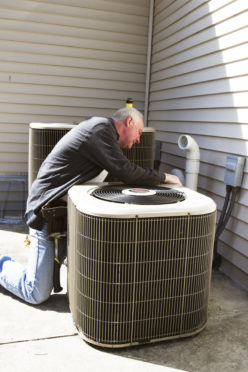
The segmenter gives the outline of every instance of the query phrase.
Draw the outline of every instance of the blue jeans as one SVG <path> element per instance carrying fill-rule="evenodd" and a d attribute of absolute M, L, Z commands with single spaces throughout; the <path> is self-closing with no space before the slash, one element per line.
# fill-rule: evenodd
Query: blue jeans
<path fill-rule="evenodd" d="M 46 223 L 41 232 L 30 228 L 30 233 L 29 237 L 30 243 L 29 249 L 30 249 L 28 264 L 26 268 L 17 262 L 6 256 L 0 255 L 0 285 L 25 301 L 32 304 L 39 304 L 48 299 L 52 291 L 53 287 L 54 250 L 54 242 L 48 239 L 47 232 L 47 225 Z M 66 249 L 66 239 L 59 240 L 60 248 Z"/>

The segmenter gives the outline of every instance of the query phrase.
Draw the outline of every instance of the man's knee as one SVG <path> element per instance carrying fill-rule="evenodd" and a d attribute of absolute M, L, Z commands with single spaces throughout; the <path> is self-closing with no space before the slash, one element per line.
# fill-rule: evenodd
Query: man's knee
<path fill-rule="evenodd" d="M 33 305 L 39 305 L 43 303 L 49 299 L 50 295 L 50 293 L 45 295 L 41 295 L 35 296 L 33 295 L 28 298 L 27 297 L 27 302 Z"/>
<path fill-rule="evenodd" d="M 52 287 L 50 286 L 45 286 L 44 288 L 44 283 L 35 283 L 37 284 L 33 286 L 32 290 L 29 291 L 29 295 L 27 296 L 26 301 L 30 303 L 30 304 L 37 305 L 41 304 L 48 300 L 50 296 L 52 291 Z"/>

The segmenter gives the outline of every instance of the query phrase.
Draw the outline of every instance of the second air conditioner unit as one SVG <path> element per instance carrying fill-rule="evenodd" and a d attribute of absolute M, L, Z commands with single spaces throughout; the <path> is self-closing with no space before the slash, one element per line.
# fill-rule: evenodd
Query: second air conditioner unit
<path fill-rule="evenodd" d="M 75 126 L 75 124 L 57 123 L 30 123 L 29 130 L 29 190 L 37 174 L 42 163 L 59 140 L 69 131 Z M 132 149 L 123 151 L 126 157 L 131 161 L 142 167 L 146 167 L 153 168 L 154 160 L 155 132 L 154 128 L 149 128 L 145 127 L 140 138 L 140 143 L 133 146 Z M 109 180 L 111 180 L 111 175 L 109 175 Z"/>
<path fill-rule="evenodd" d="M 40 167 L 42 163 L 57 143 L 66 133 L 72 129 L 76 125 L 64 123 L 30 123 L 29 128 L 29 189 L 37 175 Z"/>

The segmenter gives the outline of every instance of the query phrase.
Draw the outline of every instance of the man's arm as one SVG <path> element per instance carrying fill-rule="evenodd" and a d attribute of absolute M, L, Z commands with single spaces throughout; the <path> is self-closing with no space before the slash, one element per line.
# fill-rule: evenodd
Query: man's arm
<path fill-rule="evenodd" d="M 143 168 L 129 161 L 123 154 L 117 142 L 117 135 L 114 129 L 109 126 L 110 125 L 99 124 L 95 130 L 91 135 L 91 137 L 87 143 L 88 152 L 87 154 L 88 158 L 98 166 L 106 170 L 116 178 L 127 184 L 154 185 L 164 183 L 165 179 L 165 174 L 150 168 Z"/>
<path fill-rule="evenodd" d="M 173 184 L 182 185 L 178 177 L 174 175 L 162 172 L 149 168 L 143 168 L 129 161 L 123 154 L 117 142 L 117 138 L 114 129 L 111 131 L 109 126 L 104 124 L 99 124 L 88 142 L 88 157 L 99 166 L 107 171 L 116 178 L 127 184 L 153 185 L 165 183 L 168 184 Z"/>

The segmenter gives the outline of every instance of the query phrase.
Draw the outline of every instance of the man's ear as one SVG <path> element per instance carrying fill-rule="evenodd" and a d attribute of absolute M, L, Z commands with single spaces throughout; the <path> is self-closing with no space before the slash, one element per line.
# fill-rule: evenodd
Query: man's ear
<path fill-rule="evenodd" d="M 127 117 L 126 117 L 125 121 L 125 125 L 128 127 L 130 127 L 132 123 L 132 118 L 133 117 L 129 116 Z"/>

